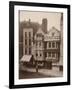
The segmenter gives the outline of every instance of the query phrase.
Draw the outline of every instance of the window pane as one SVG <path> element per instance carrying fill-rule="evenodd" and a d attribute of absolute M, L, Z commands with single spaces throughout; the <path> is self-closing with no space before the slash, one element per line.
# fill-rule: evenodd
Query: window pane
<path fill-rule="evenodd" d="M 37 56 L 38 56 L 37 52 L 36 55 Z"/>
<path fill-rule="evenodd" d="M 25 48 L 25 54 L 27 54 L 27 48 Z"/>
<path fill-rule="evenodd" d="M 48 55 L 48 57 L 51 57 L 51 52 L 49 52 Z"/>
<path fill-rule="evenodd" d="M 39 42 L 39 46 L 41 46 L 41 42 Z"/>
<path fill-rule="evenodd" d="M 56 53 L 56 58 L 58 58 L 58 53 Z"/>
<path fill-rule="evenodd" d="M 31 45 L 31 39 L 29 39 L 29 45 Z"/>
<path fill-rule="evenodd" d="M 58 48 L 58 42 L 56 42 L 56 48 Z"/>
<path fill-rule="evenodd" d="M 52 45 L 53 49 L 55 47 L 55 43 L 53 41 Z"/>
<path fill-rule="evenodd" d="M 60 47 L 60 43 L 58 42 L 56 42 L 56 47 L 59 48 Z"/>
<path fill-rule="evenodd" d="M 29 48 L 29 54 L 31 54 L 31 48 Z"/>
<path fill-rule="evenodd" d="M 45 57 L 47 57 L 47 53 L 45 51 Z"/>
<path fill-rule="evenodd" d="M 58 41 L 58 49 L 60 47 L 60 43 Z"/>
<path fill-rule="evenodd" d="M 49 42 L 49 49 L 51 46 L 51 42 Z"/>
<path fill-rule="evenodd" d="M 25 45 L 27 45 L 27 39 L 25 39 Z"/>
<path fill-rule="evenodd" d="M 55 53 L 52 53 L 52 57 L 55 57 Z"/>
<path fill-rule="evenodd" d="M 31 32 L 29 32 L 29 37 L 31 37 Z"/>
<path fill-rule="evenodd" d="M 40 55 L 41 56 L 42 56 L 41 52 Z"/>
<path fill-rule="evenodd" d="M 44 47 L 46 50 L 47 46 L 47 42 L 44 42 Z"/>

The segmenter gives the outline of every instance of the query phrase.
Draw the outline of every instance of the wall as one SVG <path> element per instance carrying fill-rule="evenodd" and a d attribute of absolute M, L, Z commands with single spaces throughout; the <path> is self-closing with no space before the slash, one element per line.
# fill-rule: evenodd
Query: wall
<path fill-rule="evenodd" d="M 9 6 L 8 8 L 9 4 L 9 0 L 0 0 L 0 90 L 8 90 L 8 86 L 9 74 Z M 20 0 L 23 1 L 28 1 L 31 2 L 31 1 L 35 2 L 33 1 L 38 2 L 42 2 L 42 3 L 46 2 L 50 3 L 65 4 L 70 4 L 71 6 L 71 16 L 72 14 L 72 0 Z M 46 90 L 72 90 L 72 85 L 68 86 L 64 86 L 50 87 L 35 88 L 21 89 L 24 90 L 41 90 L 39 89 L 43 90 L 45 89 Z M 16 1 L 21 1 L 19 0 L 18 0 Z M 72 36 L 71 34 L 71 39 L 72 37 Z M 71 20 L 72 22 L 72 17 Z M 72 71 L 71 74 L 72 76 Z M 72 34 L 72 32 L 70 33 Z M 17 88 L 16 90 L 18 90 Z M 72 29 L 72 26 L 71 27 Z M 72 42 L 71 43 L 72 45 Z M 71 49 L 72 51 L 72 48 Z M 71 62 L 72 64 L 72 61 Z M 71 67 L 72 69 L 72 66 Z"/>

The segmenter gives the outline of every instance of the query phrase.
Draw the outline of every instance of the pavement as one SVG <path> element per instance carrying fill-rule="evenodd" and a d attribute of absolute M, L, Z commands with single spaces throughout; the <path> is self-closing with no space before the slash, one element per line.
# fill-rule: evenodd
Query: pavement
<path fill-rule="evenodd" d="M 38 73 L 42 74 L 43 75 L 47 75 L 45 76 L 49 75 L 48 76 L 61 77 L 63 76 L 63 71 L 60 71 L 56 68 L 52 68 L 51 70 L 47 69 L 38 69 Z M 36 68 L 30 68 L 23 66 L 21 66 L 20 69 L 26 71 L 32 72 L 36 72 Z"/>

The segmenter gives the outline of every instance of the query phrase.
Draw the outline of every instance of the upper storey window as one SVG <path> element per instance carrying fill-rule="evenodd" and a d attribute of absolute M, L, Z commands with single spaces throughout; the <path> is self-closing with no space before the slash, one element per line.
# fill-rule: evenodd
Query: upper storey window
<path fill-rule="evenodd" d="M 31 32 L 29 32 L 29 37 L 31 37 Z"/>
<path fill-rule="evenodd" d="M 25 38 L 27 38 L 27 32 L 25 32 Z"/>
<path fill-rule="evenodd" d="M 52 45 L 53 49 L 55 47 L 55 43 L 53 41 Z"/>
<path fill-rule="evenodd" d="M 51 48 L 51 42 L 49 42 L 49 48 Z"/>

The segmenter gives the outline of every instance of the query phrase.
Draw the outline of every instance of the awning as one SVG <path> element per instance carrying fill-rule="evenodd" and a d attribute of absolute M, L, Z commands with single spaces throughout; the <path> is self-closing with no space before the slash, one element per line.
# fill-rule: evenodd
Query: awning
<path fill-rule="evenodd" d="M 20 61 L 23 62 L 30 62 L 32 55 L 24 55 L 21 59 Z"/>

